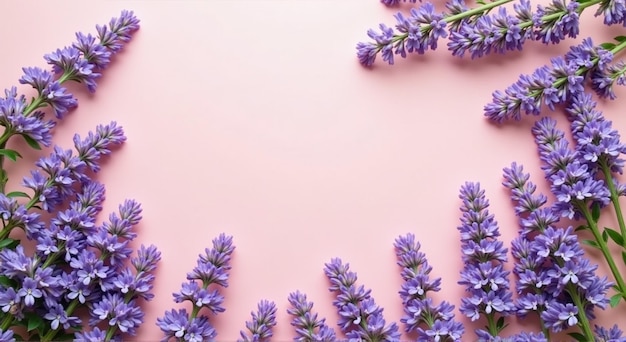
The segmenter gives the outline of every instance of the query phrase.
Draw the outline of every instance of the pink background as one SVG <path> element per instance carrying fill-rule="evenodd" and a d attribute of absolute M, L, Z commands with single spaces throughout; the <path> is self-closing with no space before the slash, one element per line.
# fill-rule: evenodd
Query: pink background
<path fill-rule="evenodd" d="M 229 288 L 224 291 L 226 312 L 214 318 L 219 340 L 235 340 L 260 298 L 276 301 L 280 311 L 274 340 L 288 340 L 294 335 L 286 313 L 288 293 L 297 289 L 305 292 L 333 328 L 337 317 L 322 269 L 332 257 L 340 257 L 349 264 L 385 311 L 387 321 L 399 321 L 402 311 L 398 292 L 401 282 L 392 244 L 397 235 L 414 232 L 434 269 L 432 276 L 443 278 L 443 288 L 435 297 L 436 302 L 445 299 L 458 306 L 464 290 L 456 283 L 461 265 L 457 227 L 459 216 L 458 188 L 465 180 L 480 181 L 487 192 L 506 243 L 516 234 L 516 223 L 506 191 L 501 187 L 501 169 L 514 160 L 524 164 L 536 182 L 543 184 L 528 119 L 519 125 L 493 126 L 482 117 L 482 108 L 491 98 L 491 91 L 509 86 L 521 72 L 528 73 L 579 40 L 575 38 L 555 48 L 529 42 L 524 52 L 474 61 L 450 57 L 442 40 L 440 51 L 399 61 L 393 68 L 379 62 L 372 71 L 358 65 L 354 45 L 366 38 L 366 30 L 383 22 L 392 24 L 394 12 L 374 0 L 212 1 L 142 1 L 5 1 L 0 16 L 0 71 L 2 88 L 16 84 L 23 66 L 44 66 L 42 55 L 72 42 L 75 30 L 90 32 L 123 9 L 135 10 L 143 27 L 103 77 L 94 96 L 75 86 L 80 106 L 56 130 L 55 142 L 70 148 L 73 132 L 84 134 L 98 124 L 116 120 L 124 127 L 129 140 L 106 164 L 98 178 L 107 185 L 107 214 L 126 198 L 135 198 L 143 204 L 144 214 L 137 243 L 157 244 L 163 255 L 155 288 L 156 300 L 145 305 L 146 321 L 135 340 L 154 341 L 162 335 L 153 322 L 167 309 L 180 306 L 170 299 L 205 248 L 221 231 L 233 235 L 236 246 Z M 581 31 L 601 42 L 619 33 L 585 13 Z M 617 101 L 599 104 L 620 131 L 626 131 L 625 104 Z M 616 313 L 600 313 L 601 323 L 610 326 L 626 314 L 624 303 Z M 25 172 L 36 158 L 29 154 L 15 172 Z M 472 340 L 475 325 L 468 325 L 465 340 Z M 514 324 L 505 335 L 525 328 Z M 620 98 L 626 97 L 626 89 L 617 89 Z"/>

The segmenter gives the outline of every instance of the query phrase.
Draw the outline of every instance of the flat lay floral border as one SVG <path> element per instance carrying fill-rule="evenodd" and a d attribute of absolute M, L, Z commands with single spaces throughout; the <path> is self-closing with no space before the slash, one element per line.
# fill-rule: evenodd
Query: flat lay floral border
<path fill-rule="evenodd" d="M 436 302 L 431 295 L 441 288 L 441 278 L 430 278 L 432 269 L 412 232 L 398 237 L 393 244 L 402 285 L 398 292 L 405 310 L 400 322 L 388 322 L 366 286 L 358 283 L 357 273 L 339 257 L 330 258 L 323 268 L 337 313 L 337 326 L 332 326 L 319 316 L 305 294 L 297 290 L 287 295 L 294 341 L 398 341 L 403 331 L 417 341 L 549 341 L 563 336 L 580 341 L 626 341 L 620 326 L 603 326 L 595 320 L 596 312 L 626 305 L 626 280 L 620 271 L 626 262 L 626 226 L 619 198 L 626 195 L 626 185 L 616 179 L 623 172 L 626 147 L 608 119 L 597 109 L 597 101 L 616 100 L 613 86 L 625 84 L 626 65 L 615 57 L 626 47 L 626 36 L 616 36 L 613 42 L 594 43 L 589 37 L 529 75 L 523 75 L 507 89 L 493 91 L 492 101 L 484 106 L 484 116 L 495 125 L 514 124 L 522 120 L 533 120 L 532 133 L 550 195 L 541 193 L 521 164 L 514 162 L 503 168 L 502 184 L 508 190 L 519 224 L 517 237 L 507 247 L 501 240 L 497 220 L 489 211 L 489 201 L 478 180 L 460 184 L 459 236 L 464 264 L 457 283 L 467 290 L 458 308 L 446 301 Z M 129 339 L 143 322 L 145 302 L 153 299 L 152 289 L 161 255 L 156 246 L 129 247 L 138 234 L 132 230 L 142 218 L 141 204 L 128 199 L 100 225 L 95 220 L 102 211 L 106 188 L 95 179 L 102 160 L 127 139 L 117 122 L 97 126 L 94 131 L 75 136 L 73 149 L 52 145 L 54 126 L 79 105 L 66 86 L 69 81 L 83 84 L 94 94 L 100 77 L 140 26 L 133 12 L 125 10 L 106 24 L 96 26 L 95 33 L 77 33 L 75 42 L 43 56 L 51 70 L 25 66 L 19 84 L 31 86 L 37 94 L 29 99 L 12 86 L 0 100 L 0 194 L 0 341 L 30 340 L 51 341 L 62 340 L 95 341 Z M 580 13 L 593 7 L 605 25 L 626 25 L 626 2 L 613 0 L 553 1 L 548 5 L 533 6 L 528 0 L 481 1 L 469 7 L 463 0 L 451 0 L 441 12 L 430 2 L 382 0 L 383 5 L 400 8 L 392 24 L 382 24 L 366 33 L 370 40 L 356 44 L 358 61 L 366 68 L 376 67 L 377 59 L 392 64 L 411 55 L 435 50 L 445 38 L 451 55 L 473 59 L 520 50 L 528 40 L 554 45 L 580 35 Z M 155 324 L 163 333 L 163 340 L 204 341 L 219 338 L 210 318 L 224 311 L 222 289 L 227 286 L 236 239 L 225 232 L 214 238 L 173 297 L 176 307 L 163 313 Z M 271 341 L 278 308 L 273 301 L 260 300 L 241 332 L 240 341 Z M 22 162 L 22 154 L 6 145 L 11 139 L 23 139 L 30 149 L 51 148 L 51 154 L 41 157 L 17 189 L 10 188 L 6 164 Z M 506 328 L 512 319 L 528 317 L 540 322 L 534 330 L 508 335 Z M 611 273 L 608 277 L 597 275 L 598 266 L 588 258 L 586 250 L 598 250 Z M 602 227 L 600 217 L 615 212 L 618 227 Z M 553 115 L 565 115 L 570 124 L 568 131 L 559 129 Z M 484 326 L 472 332 L 460 322 L 463 316 Z M 28 248 L 13 231 L 19 231 L 36 247 Z"/>

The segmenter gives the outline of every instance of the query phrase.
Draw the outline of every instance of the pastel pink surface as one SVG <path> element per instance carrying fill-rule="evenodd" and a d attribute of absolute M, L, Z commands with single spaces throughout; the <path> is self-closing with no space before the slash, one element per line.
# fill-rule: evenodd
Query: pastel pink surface
<path fill-rule="evenodd" d="M 107 186 L 106 212 L 114 211 L 125 198 L 135 198 L 145 209 L 136 244 L 156 244 L 162 253 L 155 289 L 156 299 L 144 305 L 146 321 L 135 340 L 156 341 L 162 335 L 154 323 L 167 309 L 180 307 L 171 298 L 202 251 L 221 231 L 234 236 L 236 247 L 229 287 L 224 290 L 226 312 L 213 318 L 221 341 L 235 340 L 260 298 L 276 301 L 280 311 L 274 340 L 288 340 L 294 335 L 286 313 L 288 293 L 298 289 L 308 294 L 318 312 L 334 327 L 337 318 L 322 268 L 333 256 L 346 260 L 385 311 L 386 320 L 398 322 L 403 312 L 397 292 L 401 284 L 392 244 L 397 235 L 415 232 L 433 268 L 433 276 L 442 278 L 442 289 L 434 299 L 450 301 L 458 307 L 464 289 L 456 284 L 460 268 L 458 190 L 464 181 L 479 181 L 485 189 L 507 244 L 517 232 L 512 206 L 501 184 L 501 170 L 515 160 L 525 165 L 537 183 L 543 184 L 528 119 L 518 125 L 495 126 L 484 119 L 481 111 L 495 89 L 502 89 L 580 40 L 575 38 L 558 47 L 529 43 L 524 52 L 472 61 L 450 57 L 442 41 L 441 51 L 397 61 L 393 68 L 378 62 L 372 71 L 360 67 L 355 57 L 355 43 L 366 39 L 366 30 L 382 22 L 393 24 L 393 12 L 374 0 L 314 1 L 239 1 L 94 1 L 86 5 L 80 1 L 5 1 L 0 18 L 0 39 L 4 47 L 0 57 L 1 88 L 16 85 L 23 66 L 44 66 L 42 55 L 72 42 L 75 31 L 94 32 L 94 24 L 104 24 L 123 9 L 133 10 L 141 20 L 141 29 L 106 71 L 94 96 L 75 86 L 80 107 L 56 128 L 56 143 L 70 148 L 73 133 L 85 134 L 98 124 L 115 120 L 124 127 L 129 141 L 106 162 L 98 178 Z M 624 89 L 617 90 L 620 101 L 600 102 L 600 107 L 620 131 L 626 130 Z M 585 13 L 582 31 L 599 43 L 617 33 Z M 624 304 L 616 312 L 598 314 L 605 327 L 623 321 L 626 309 Z M 536 328 L 529 324 L 514 324 L 506 333 Z M 27 170 L 35 159 L 28 155 L 18 172 Z M 480 326 L 467 322 L 467 340 L 473 339 L 472 329 Z M 601 260 L 594 256 L 602 272 L 607 272 Z M 563 113 L 554 114 L 563 124 Z"/>

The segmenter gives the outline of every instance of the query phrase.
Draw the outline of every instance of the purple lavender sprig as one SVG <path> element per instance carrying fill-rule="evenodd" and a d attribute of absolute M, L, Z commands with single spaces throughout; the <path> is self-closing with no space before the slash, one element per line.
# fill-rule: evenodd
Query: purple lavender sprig
<path fill-rule="evenodd" d="M 50 341 L 76 332 L 78 337 L 102 334 L 109 339 L 120 337 L 120 333 L 133 335 L 143 320 L 143 314 L 138 305 L 140 299 L 148 300 L 152 298 L 153 272 L 161 256 L 154 246 L 140 248 L 136 257 L 126 262 L 133 250 L 127 245 L 137 235 L 131 230 L 141 221 L 141 207 L 136 201 L 128 200 L 119 206 L 119 213 L 111 214 L 107 223 L 95 225 L 96 218 L 102 210 L 105 187 L 92 180 L 85 159 L 89 154 L 92 170 L 99 168 L 100 153 L 125 140 L 121 127 L 112 124 L 107 126 L 99 126 L 98 131 L 117 132 L 113 134 L 90 134 L 90 138 L 84 140 L 77 136 L 75 142 L 77 151 L 93 151 L 74 153 L 56 146 L 49 157 L 41 158 L 37 163 L 39 169 L 24 180 L 26 186 L 40 184 L 32 188 L 34 193 L 27 204 L 18 204 L 14 198 L 4 197 L 8 209 L 3 216 L 3 242 L 12 242 L 0 251 L 0 268 L 4 278 L 0 290 L 0 302 L 3 308 L 0 317 L 2 331 L 16 324 L 25 324 L 30 327 L 31 337 L 44 341 Z M 27 239 L 37 241 L 35 253 L 29 256 L 20 243 L 6 237 L 13 228 L 25 229 Z M 89 308 L 92 318 L 88 324 L 94 328 L 90 331 L 81 331 L 82 321 L 73 313 L 81 307 Z M 54 214 L 48 224 L 38 214 L 31 211 L 40 205 Z M 106 322 L 106 327 L 97 327 L 99 322 Z M 99 146 L 99 150 L 88 146 Z"/>
<path fill-rule="evenodd" d="M 293 317 L 291 324 L 295 329 L 296 335 L 293 340 L 304 342 L 332 342 L 336 340 L 336 334 L 333 328 L 329 327 L 325 322 L 325 318 L 318 318 L 318 314 L 313 311 L 313 302 L 307 300 L 307 296 L 299 291 L 289 293 L 288 300 L 290 306 L 286 312 Z"/>
<path fill-rule="evenodd" d="M 402 269 L 401 275 L 404 281 L 400 294 L 404 308 L 404 315 L 400 321 L 406 325 L 405 332 L 417 331 L 418 341 L 460 341 L 465 329 L 462 324 L 454 320 L 454 306 L 446 301 L 441 302 L 438 306 L 434 304 L 428 293 L 440 291 L 441 278 L 429 279 L 429 275 L 432 269 L 427 260 L 425 254 L 420 251 L 420 244 L 416 241 L 414 233 L 396 238 L 394 243 L 397 259 L 397 263 Z"/>
<path fill-rule="evenodd" d="M 551 59 L 551 65 L 543 66 L 537 69 L 530 75 L 521 75 L 518 81 L 507 88 L 504 92 L 497 90 L 492 94 L 493 100 L 484 107 L 485 116 L 495 122 L 499 123 L 509 120 L 520 120 L 522 112 L 529 115 L 539 115 L 544 105 L 554 111 L 555 105 L 568 103 L 574 98 L 584 92 L 584 85 L 589 76 L 606 69 L 608 64 L 612 61 L 614 55 L 626 47 L 625 41 L 608 50 L 594 45 L 591 39 L 587 38 L 579 45 L 571 47 L 569 52 L 564 56 Z"/>
<path fill-rule="evenodd" d="M 576 325 L 580 328 L 585 340 L 594 340 L 594 335 L 589 321 L 595 317 L 594 312 L 595 307 L 604 309 L 608 303 L 606 293 L 611 285 L 606 278 L 600 278 L 594 274 L 597 267 L 584 258 L 584 253 L 571 227 L 564 229 L 553 226 L 559 221 L 557 206 L 546 206 L 546 196 L 534 194 L 536 187 L 529 179 L 529 175 L 523 172 L 523 167 L 514 163 L 510 167 L 504 169 L 504 186 L 511 190 L 511 196 L 516 205 L 516 212 L 520 220 L 520 234 L 512 243 L 512 253 L 515 260 L 514 272 L 517 277 L 516 286 L 518 294 L 517 305 L 517 315 L 522 316 L 532 313 L 538 314 L 542 323 L 544 335 L 549 338 L 550 331 L 558 332 Z"/>
<path fill-rule="evenodd" d="M 464 285 L 469 296 L 461 299 L 460 311 L 474 322 L 484 316 L 487 322 L 485 330 L 476 330 L 477 335 L 482 339 L 488 336 L 497 337 L 506 326 L 505 318 L 514 312 L 514 306 L 508 278 L 510 272 L 502 268 L 507 259 L 507 251 L 502 242 L 497 239 L 500 235 L 497 223 L 488 210 L 489 203 L 479 183 L 471 183 L 467 182 L 461 188 L 459 197 L 462 201 L 461 212 L 462 212 L 461 225 L 457 228 L 460 231 L 464 266 L 459 284 Z"/>
<path fill-rule="evenodd" d="M 64 82 L 73 81 L 85 84 L 90 92 L 94 93 L 101 73 L 110 63 L 112 56 L 119 52 L 139 27 L 139 21 L 132 11 L 122 11 L 120 16 L 111 20 L 108 26 L 97 26 L 98 39 L 88 34 L 76 33 L 77 41 L 70 46 L 62 48 L 44 56 L 52 71 L 45 70 L 38 67 L 25 67 L 23 76 L 19 79 L 19 83 L 31 85 L 38 93 L 29 102 L 24 95 L 18 96 L 16 87 L 5 91 L 5 97 L 0 99 L 0 124 L 5 128 L 0 137 L 0 192 L 4 192 L 8 179 L 3 166 L 5 157 L 14 160 L 22 156 L 17 151 L 5 148 L 7 143 L 13 136 L 22 136 L 30 146 L 40 150 L 40 145 L 51 146 L 51 131 L 57 122 L 45 118 L 45 113 L 39 109 L 49 106 L 58 120 L 62 119 L 69 111 L 78 105 L 77 99 L 63 87 Z"/>
<path fill-rule="evenodd" d="M 199 255 L 196 267 L 186 275 L 188 282 L 183 283 L 179 292 L 173 293 L 174 301 L 178 303 L 190 302 L 192 307 L 191 312 L 184 308 L 175 310 L 166 311 L 163 317 L 157 318 L 156 324 L 164 334 L 163 341 L 175 340 L 196 341 L 212 340 L 217 336 L 217 332 L 209 320 L 209 316 L 200 314 L 204 309 L 216 314 L 226 310 L 222 305 L 224 298 L 216 287 L 227 287 L 229 274 L 231 267 L 230 263 L 232 254 L 235 249 L 232 236 L 221 234 L 213 240 L 211 249 L 205 249 L 205 253 Z"/>
<path fill-rule="evenodd" d="M 406 3 L 415 3 L 418 1 L 416 0 L 380 0 L 380 2 L 389 7 L 397 6 L 398 5 L 403 2 Z"/>
<path fill-rule="evenodd" d="M 276 313 L 277 309 L 275 303 L 267 300 L 263 300 L 258 303 L 257 312 L 251 312 L 252 319 L 250 321 L 246 321 L 245 325 L 248 332 L 242 330 L 240 333 L 241 337 L 237 342 L 268 342 L 273 335 L 273 329 L 276 324 Z"/>
<path fill-rule="evenodd" d="M 592 0 L 583 2 L 559 0 L 554 0 L 546 7 L 539 5 L 533 14 L 529 0 L 521 0 L 513 5 L 514 15 L 508 13 L 504 5 L 514 0 L 499 0 L 491 2 L 479 2 L 477 7 L 468 8 L 463 0 L 452 0 L 446 4 L 446 12 L 436 13 L 433 3 L 426 2 L 410 10 L 410 17 L 398 12 L 395 16 L 396 22 L 395 29 L 385 24 L 379 24 L 379 31 L 369 29 L 368 35 L 372 41 L 357 43 L 357 55 L 360 63 L 367 67 L 372 66 L 378 54 L 389 64 L 394 64 L 394 56 L 399 55 L 403 58 L 412 53 L 423 54 L 428 50 L 436 50 L 438 39 L 449 37 L 448 48 L 454 56 L 462 57 L 468 51 L 473 59 L 493 53 L 504 53 L 508 51 L 521 50 L 526 40 L 536 40 L 546 44 L 557 44 L 567 38 L 575 38 L 579 33 L 579 17 L 583 10 L 594 5 L 605 5 L 609 0 Z M 620 9 L 612 8 L 602 13 L 607 16 L 623 15 Z M 618 20 L 610 19 L 607 24 L 622 23 L 624 18 Z M 392 6 L 397 4 L 399 0 L 389 1 L 384 0 L 385 4 Z M 492 10 L 497 8 L 496 14 L 489 14 Z"/>
<path fill-rule="evenodd" d="M 376 304 L 370 294 L 371 290 L 365 289 L 363 285 L 357 285 L 357 274 L 349 270 L 349 264 L 345 264 L 338 258 L 333 258 L 330 262 L 325 264 L 324 272 L 331 284 L 329 290 L 337 295 L 332 304 L 338 309 L 339 316 L 338 325 L 347 338 L 351 339 L 371 341 L 396 341 L 401 337 L 395 322 L 387 324 L 383 316 L 383 309 Z"/>

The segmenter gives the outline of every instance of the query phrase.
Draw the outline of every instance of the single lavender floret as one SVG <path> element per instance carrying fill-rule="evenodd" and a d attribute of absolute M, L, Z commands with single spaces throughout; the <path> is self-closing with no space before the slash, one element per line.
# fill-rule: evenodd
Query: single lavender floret
<path fill-rule="evenodd" d="M 4 331 L 0 329 L 0 342 L 14 342 L 17 340 L 14 338 L 13 331 L 11 330 Z"/>
<path fill-rule="evenodd" d="M 401 337 L 396 323 L 386 324 L 383 315 L 383 309 L 378 306 L 370 295 L 371 290 L 356 285 L 357 278 L 357 274 L 349 270 L 349 264 L 345 264 L 338 258 L 333 258 L 330 262 L 325 264 L 324 272 L 331 284 L 329 290 L 337 295 L 332 304 L 338 309 L 339 317 L 338 324 L 342 332 L 350 339 L 373 340 L 397 340 Z"/>
<path fill-rule="evenodd" d="M 296 334 L 293 339 L 295 341 L 310 341 L 331 342 L 336 340 L 336 335 L 334 330 L 326 324 L 324 318 L 318 318 L 318 314 L 313 311 L 313 302 L 307 300 L 307 296 L 299 291 L 289 293 L 288 300 L 291 306 L 287 309 L 287 313 L 293 317 L 291 324 L 295 329 Z"/>
<path fill-rule="evenodd" d="M 600 342 L 601 341 L 622 342 L 626 342 L 626 336 L 623 336 L 623 333 L 616 324 L 609 329 L 595 325 L 594 331 L 598 339 L 596 341 Z"/>
<path fill-rule="evenodd" d="M 273 334 L 273 329 L 276 324 L 276 313 L 277 309 L 275 303 L 267 300 L 263 300 L 258 303 L 257 312 L 251 312 L 252 319 L 250 321 L 246 321 L 245 325 L 248 332 L 240 331 L 241 338 L 237 342 L 262 342 L 269 341 Z"/>
<path fill-rule="evenodd" d="M 603 15 L 604 17 L 603 21 L 605 25 L 621 24 L 626 27 L 626 2 L 619 0 L 607 0 L 605 1 L 601 1 L 598 9 L 595 14 L 595 16 Z"/>
<path fill-rule="evenodd" d="M 454 306 L 445 301 L 436 306 L 428 296 L 428 292 L 436 292 L 440 290 L 441 279 L 437 278 L 433 280 L 429 280 L 429 274 L 432 270 L 426 259 L 425 255 L 420 250 L 420 245 L 412 233 L 396 238 L 394 245 L 396 251 L 397 263 L 402 269 L 401 275 L 404 281 L 400 293 L 404 308 L 404 314 L 400 321 L 405 324 L 405 332 L 417 331 L 418 340 L 430 340 L 437 337 L 440 341 L 459 341 L 465 330 L 461 323 L 454 320 Z"/>

